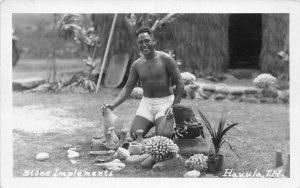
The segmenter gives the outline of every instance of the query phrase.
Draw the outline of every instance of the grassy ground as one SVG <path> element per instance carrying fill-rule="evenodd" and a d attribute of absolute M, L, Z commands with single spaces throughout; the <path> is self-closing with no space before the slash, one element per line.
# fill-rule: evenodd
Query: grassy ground
<path fill-rule="evenodd" d="M 30 77 L 41 77 L 45 79 L 47 79 L 48 66 L 47 59 L 20 59 L 18 63 L 14 68 L 13 66 L 13 79 L 27 78 Z M 84 63 L 79 59 L 56 59 L 57 71 L 57 78 L 61 78 L 63 75 L 63 78 L 69 77 L 75 73 L 73 72 L 83 71 L 86 67 Z"/>
<path fill-rule="evenodd" d="M 97 94 L 86 94 L 64 93 L 58 94 L 36 93 L 27 93 L 13 92 L 13 102 L 14 108 L 20 108 L 32 105 L 42 105 L 43 109 L 54 108 L 63 109 L 69 112 L 69 118 L 74 118 L 85 119 L 93 125 L 80 125 L 84 128 L 75 128 L 67 130 L 53 130 L 47 133 L 42 133 L 38 134 L 18 129 L 14 129 L 14 167 L 13 171 L 15 176 L 22 176 L 28 170 L 40 170 L 45 171 L 49 170 L 53 172 L 57 169 L 64 171 L 84 170 L 89 171 L 100 171 L 98 167 L 93 165 L 94 158 L 88 155 L 93 135 L 100 129 L 103 119 L 100 112 L 100 106 L 103 102 L 113 100 L 120 90 L 108 89 L 103 89 Z M 228 146 L 224 145 L 222 151 L 225 156 L 225 168 L 232 168 L 237 172 L 254 172 L 256 169 L 264 174 L 264 170 L 272 169 L 275 163 L 274 159 L 276 150 L 283 150 L 285 160 L 289 149 L 289 106 L 281 104 L 252 104 L 224 101 L 220 102 L 210 101 L 199 101 L 183 100 L 182 103 L 196 106 L 200 108 L 212 122 L 217 122 L 226 111 L 228 120 L 241 123 L 229 133 L 231 142 L 241 157 L 241 159 L 237 158 L 230 150 Z M 114 172 L 114 177 L 181 177 L 185 171 L 183 168 L 176 169 L 171 172 L 161 172 L 159 173 L 130 166 L 119 172 Z M 127 122 L 131 121 L 138 105 L 140 101 L 130 99 L 115 110 L 115 113 Z M 67 157 L 66 149 L 61 147 L 69 143 L 73 145 L 81 145 L 82 149 L 79 163 L 73 165 Z M 50 153 L 50 159 L 42 162 L 36 161 L 35 156 L 37 153 L 42 151 Z M 60 116 L 57 114 L 53 113 L 53 115 Z"/>
<path fill-rule="evenodd" d="M 13 172 L 15 176 L 22 176 L 26 174 L 26 170 L 41 171 L 50 171 L 54 173 L 56 169 L 64 172 L 77 170 L 86 171 L 100 171 L 99 167 L 93 165 L 94 161 L 94 157 L 88 155 L 92 139 L 97 132 L 101 130 L 103 119 L 100 110 L 100 106 L 105 102 L 113 101 L 119 92 L 119 89 L 103 89 L 97 94 L 61 93 L 56 94 L 42 93 L 29 93 L 13 92 L 13 110 L 16 120 L 19 116 L 17 123 L 24 123 L 16 126 L 13 133 L 14 139 L 14 165 Z M 212 122 L 216 123 L 222 115 L 226 115 L 230 121 L 237 122 L 240 124 L 229 133 L 231 143 L 235 148 L 242 159 L 239 159 L 225 144 L 222 150 L 225 157 L 225 164 L 224 168 L 232 168 L 237 172 L 254 172 L 256 169 L 263 173 L 267 170 L 273 168 L 275 163 L 275 150 L 283 150 L 284 157 L 285 161 L 290 149 L 289 145 L 290 141 L 289 134 L 289 105 L 285 104 L 253 104 L 225 101 L 213 101 L 183 100 L 182 103 L 192 105 L 199 107 Z M 37 60 L 21 59 L 19 63 L 13 69 L 13 79 L 37 76 L 45 78 L 47 74 L 46 60 Z M 141 169 L 133 166 L 129 166 L 119 172 L 115 172 L 113 177 L 182 177 L 185 171 L 182 167 L 172 171 L 156 173 L 151 170 Z M 132 120 L 140 100 L 129 99 L 116 109 L 115 113 L 123 119 L 129 124 Z M 70 72 L 83 71 L 84 65 L 78 60 L 65 60 L 57 59 L 59 77 L 61 72 L 66 76 L 71 76 Z M 62 147 L 66 144 L 81 145 L 83 150 L 80 152 L 79 163 L 73 165 L 67 157 L 67 151 Z M 36 161 L 35 157 L 38 152 L 48 152 L 51 158 L 43 162 Z M 246 80 L 229 80 L 235 84 L 242 85 L 250 82 Z M 44 132 L 36 132 L 33 130 L 38 130 L 53 125 L 53 129 Z M 37 127 L 30 128 L 32 125 Z"/>

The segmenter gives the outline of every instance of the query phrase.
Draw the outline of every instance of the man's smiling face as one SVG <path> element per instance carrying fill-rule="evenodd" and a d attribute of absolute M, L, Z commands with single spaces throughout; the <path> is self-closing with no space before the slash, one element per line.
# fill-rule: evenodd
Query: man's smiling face
<path fill-rule="evenodd" d="M 140 33 L 137 38 L 137 45 L 140 52 L 144 55 L 148 55 L 153 52 L 154 48 L 154 41 L 153 36 L 146 32 L 142 33 Z"/>

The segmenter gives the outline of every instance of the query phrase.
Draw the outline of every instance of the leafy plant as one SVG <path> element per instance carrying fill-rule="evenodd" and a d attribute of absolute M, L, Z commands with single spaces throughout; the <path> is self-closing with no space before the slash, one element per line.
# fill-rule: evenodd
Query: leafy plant
<path fill-rule="evenodd" d="M 60 21 L 58 23 L 58 28 L 62 31 L 70 31 L 72 32 L 74 41 L 79 44 L 83 44 L 89 46 L 93 46 L 93 47 L 97 44 L 99 40 L 99 36 L 96 32 L 94 27 L 87 17 L 86 19 L 85 15 L 79 14 L 64 14 Z"/>
<path fill-rule="evenodd" d="M 211 124 L 207 119 L 203 113 L 197 107 L 198 112 L 200 115 L 203 121 L 204 126 L 207 128 L 212 138 L 212 143 L 214 147 L 214 155 L 218 155 L 221 147 L 227 141 L 228 144 L 231 150 L 240 158 L 238 154 L 233 150 L 233 148 L 229 142 L 225 137 L 226 133 L 235 126 L 239 124 L 238 123 L 234 123 L 230 124 L 225 128 L 226 123 L 226 119 L 222 117 L 218 125 L 217 129 L 213 128 Z"/>
<path fill-rule="evenodd" d="M 99 34 L 96 32 L 94 27 L 91 22 L 87 19 L 85 15 L 81 14 L 64 14 L 60 20 L 57 24 L 60 32 L 64 32 L 71 31 L 74 41 L 84 49 L 84 51 L 88 53 L 88 57 L 82 61 L 87 65 L 87 72 L 84 76 L 80 75 L 76 77 L 75 76 L 76 80 L 72 86 L 80 86 L 90 91 L 90 92 L 96 90 L 95 84 L 95 80 L 90 78 L 93 78 L 92 74 L 93 70 L 97 67 L 95 61 L 95 57 L 97 49 L 100 46 L 99 41 Z"/>
<path fill-rule="evenodd" d="M 144 25 L 144 26 L 148 26 L 150 27 L 152 31 L 154 31 L 160 28 L 169 23 L 171 23 L 181 16 L 182 14 L 175 13 L 163 14 L 136 14 L 130 13 L 132 14 L 127 14 L 124 18 L 130 29 L 133 31 L 138 28 Z"/>

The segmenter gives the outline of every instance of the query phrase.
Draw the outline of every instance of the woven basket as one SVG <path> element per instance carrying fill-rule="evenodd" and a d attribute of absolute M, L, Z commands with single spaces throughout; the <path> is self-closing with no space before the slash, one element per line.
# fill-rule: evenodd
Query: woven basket
<path fill-rule="evenodd" d="M 195 114 L 194 113 L 191 107 L 192 106 L 189 106 L 181 104 L 175 104 L 173 107 L 173 113 L 176 124 L 181 124 L 185 122 L 183 121 L 189 122 L 193 120 L 196 120 Z"/>
<path fill-rule="evenodd" d="M 176 134 L 177 137 L 183 139 L 192 139 L 197 137 L 201 135 L 203 138 L 205 137 L 203 133 L 203 127 L 201 123 L 199 122 L 198 122 L 192 109 L 190 106 L 179 104 L 177 104 L 173 106 L 173 114 L 175 121 L 176 126 L 175 130 Z"/>

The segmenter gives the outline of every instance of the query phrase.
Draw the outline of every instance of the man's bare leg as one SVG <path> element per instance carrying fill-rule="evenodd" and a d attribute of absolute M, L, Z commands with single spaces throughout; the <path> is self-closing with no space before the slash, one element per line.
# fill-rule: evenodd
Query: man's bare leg
<path fill-rule="evenodd" d="M 163 125 L 159 125 L 161 124 L 164 117 L 164 116 L 157 118 L 155 121 L 156 128 L 158 126 L 165 126 Z M 157 132 L 157 130 L 155 131 L 156 133 L 156 135 L 164 136 L 170 138 L 171 138 L 172 134 L 172 132 L 169 132 L 171 133 L 167 135 L 164 133 Z"/>
<path fill-rule="evenodd" d="M 156 132 L 154 131 L 156 131 L 156 127 L 154 125 L 145 136 L 145 138 L 150 138 L 154 136 L 156 136 Z"/>
<path fill-rule="evenodd" d="M 154 123 L 148 120 L 148 119 L 138 115 L 137 114 L 134 118 L 134 119 L 131 126 L 130 133 L 131 136 L 135 141 L 136 137 L 136 132 L 139 128 L 140 129 L 144 131 L 143 136 L 144 138 L 145 136 L 154 125 Z"/>

